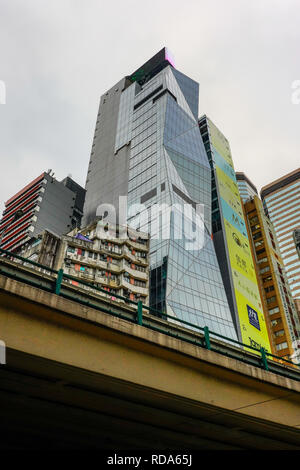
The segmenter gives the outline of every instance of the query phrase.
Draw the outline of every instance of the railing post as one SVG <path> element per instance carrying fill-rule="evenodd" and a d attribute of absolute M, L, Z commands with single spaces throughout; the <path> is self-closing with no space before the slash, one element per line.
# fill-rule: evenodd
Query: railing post
<path fill-rule="evenodd" d="M 63 276 L 63 269 L 59 269 L 56 280 L 55 285 L 55 294 L 58 295 L 60 294 L 61 287 Z"/>
<path fill-rule="evenodd" d="M 209 332 L 209 329 L 206 325 L 204 328 L 205 344 L 206 348 L 210 350 L 211 348 Z"/>
<path fill-rule="evenodd" d="M 137 312 L 137 323 L 140 325 L 144 324 L 143 323 L 143 312 L 142 310 L 143 306 L 142 301 L 138 301 Z"/>
<path fill-rule="evenodd" d="M 264 348 L 262 346 L 260 349 L 262 359 L 263 367 L 264 369 L 268 371 L 269 369 L 267 359 L 266 352 Z"/>

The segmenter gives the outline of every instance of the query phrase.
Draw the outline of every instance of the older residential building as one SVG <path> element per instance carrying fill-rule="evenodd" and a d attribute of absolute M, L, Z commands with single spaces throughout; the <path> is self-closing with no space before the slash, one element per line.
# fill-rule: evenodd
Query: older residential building
<path fill-rule="evenodd" d="M 93 286 L 100 287 L 112 294 L 123 296 L 135 301 L 140 300 L 148 306 L 149 278 L 149 263 L 148 259 L 149 243 L 149 235 L 131 229 L 128 238 L 121 238 L 118 234 L 119 227 L 110 227 L 103 225 L 101 231 L 99 225 L 95 222 L 80 230 L 75 229 L 65 236 L 58 237 L 46 230 L 38 241 L 28 249 L 22 253 L 22 256 L 57 270 L 62 268 L 64 273 L 89 283 Z M 73 279 L 70 283 L 77 285 L 77 280 Z M 116 234 L 112 233 L 116 228 Z"/>

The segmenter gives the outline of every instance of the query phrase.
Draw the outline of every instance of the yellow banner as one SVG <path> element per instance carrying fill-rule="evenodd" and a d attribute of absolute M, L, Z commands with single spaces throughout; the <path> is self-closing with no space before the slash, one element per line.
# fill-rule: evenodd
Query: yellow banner
<path fill-rule="evenodd" d="M 216 127 L 211 121 L 209 121 L 210 125 L 210 132 L 211 142 L 213 146 L 217 151 L 225 160 L 232 168 L 234 168 L 229 144 L 228 140 L 223 135 Z"/>
<path fill-rule="evenodd" d="M 268 334 L 262 307 L 252 255 L 246 228 L 240 197 L 235 175 L 229 144 L 227 140 L 214 125 L 211 121 L 209 121 L 210 135 L 213 148 L 213 159 L 219 195 L 219 205 L 225 229 L 224 237 L 226 241 L 228 251 L 234 291 L 242 338 L 242 342 L 257 349 L 264 347 L 267 351 L 271 351 Z"/>

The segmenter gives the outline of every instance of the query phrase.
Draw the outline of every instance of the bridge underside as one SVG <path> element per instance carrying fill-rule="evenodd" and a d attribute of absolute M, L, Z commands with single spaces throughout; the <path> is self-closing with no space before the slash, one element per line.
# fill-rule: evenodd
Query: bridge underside
<path fill-rule="evenodd" d="M 8 365 L 0 370 L 1 383 L 0 388 L 1 418 L 1 441 L 0 448 L 5 449 L 134 449 L 159 449 L 231 450 L 248 449 L 300 449 L 299 431 L 227 410 L 220 409 L 172 395 L 80 369 L 8 349 L 7 354 Z"/>
<path fill-rule="evenodd" d="M 6 343 L 6 365 L 0 365 L 0 448 L 17 449 L 109 449 L 154 450 L 174 449 L 178 450 L 269 449 L 300 450 L 300 383 L 242 362 L 113 316 L 56 295 L 0 275 L 0 339 Z"/>

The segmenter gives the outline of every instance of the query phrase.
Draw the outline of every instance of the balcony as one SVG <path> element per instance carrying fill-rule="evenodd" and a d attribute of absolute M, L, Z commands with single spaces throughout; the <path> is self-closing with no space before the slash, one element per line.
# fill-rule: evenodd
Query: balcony
<path fill-rule="evenodd" d="M 146 272 L 139 271 L 136 269 L 134 269 L 124 263 L 124 268 L 129 274 L 138 279 L 143 280 L 148 280 L 148 274 L 147 270 Z"/>
<path fill-rule="evenodd" d="M 132 284 L 124 279 L 124 277 L 123 276 L 121 283 L 121 285 L 130 291 L 136 294 L 137 293 L 147 296 L 148 296 L 149 292 L 148 293 L 148 289 L 147 285 L 146 287 L 135 286 L 137 285 Z"/>

